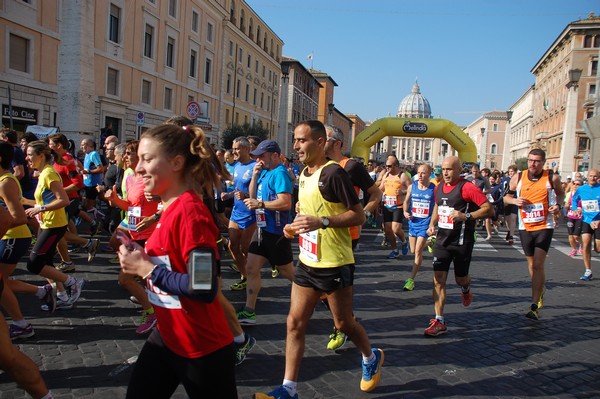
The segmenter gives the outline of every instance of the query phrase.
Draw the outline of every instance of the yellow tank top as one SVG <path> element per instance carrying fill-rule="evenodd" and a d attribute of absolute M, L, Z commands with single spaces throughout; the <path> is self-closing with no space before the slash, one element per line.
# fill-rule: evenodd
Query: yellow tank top
<path fill-rule="evenodd" d="M 41 205 L 47 205 L 55 199 L 54 193 L 51 191 L 50 186 L 53 181 L 56 181 L 62 185 L 62 180 L 59 174 L 51 166 L 47 164 L 40 172 L 38 180 L 38 184 L 34 193 L 36 204 Z M 54 210 L 46 211 L 40 213 L 40 228 L 45 229 L 56 228 L 66 226 L 68 223 L 65 208 L 61 208 Z"/>
<path fill-rule="evenodd" d="M 299 258 L 301 262 L 310 267 L 319 268 L 332 268 L 355 263 L 352 251 L 352 244 L 349 229 L 345 228 L 334 228 L 320 229 L 301 235 L 299 239 L 300 247 L 300 253 Z M 306 169 L 300 174 L 299 183 L 299 192 L 300 214 L 312 215 L 319 217 L 337 215 L 347 211 L 345 204 L 329 202 L 321 195 L 319 188 L 319 180 L 324 167 L 335 163 L 334 161 L 330 161 L 310 176 L 305 175 Z"/>
<path fill-rule="evenodd" d="M 29 229 L 26 224 L 16 226 L 8 230 L 1 240 L 20 238 L 26 238 L 31 237 L 31 233 Z M 0 182 L 1 182 L 7 179 L 13 179 L 17 185 L 19 192 L 19 200 L 22 196 L 22 191 L 18 180 L 12 173 L 6 173 L 0 176 Z M 4 198 L 0 197 L 0 205 L 7 207 L 6 206 Z"/>

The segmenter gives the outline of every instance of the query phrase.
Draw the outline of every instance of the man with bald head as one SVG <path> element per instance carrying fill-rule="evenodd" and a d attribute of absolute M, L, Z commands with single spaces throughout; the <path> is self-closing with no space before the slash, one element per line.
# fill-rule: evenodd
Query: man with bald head
<path fill-rule="evenodd" d="M 433 291 L 435 318 L 430 320 L 430 324 L 424 331 L 425 336 L 437 336 L 447 332 L 446 323 L 444 317 L 444 308 L 446 300 L 446 285 L 450 264 L 454 264 L 455 281 L 462 289 L 462 303 L 464 307 L 468 307 L 472 304 L 471 279 L 469 273 L 470 262 L 475 241 L 475 227 L 477 219 L 484 219 L 493 215 L 493 208 L 482 191 L 478 187 L 461 177 L 462 165 L 459 157 L 447 157 L 442 164 L 443 182 L 436 187 L 434 195 L 435 201 L 432 217 L 427 234 L 438 236 L 433 249 L 434 286 Z"/>
<path fill-rule="evenodd" d="M 591 257 L 592 241 L 594 244 L 594 248 L 597 253 L 600 253 L 600 173 L 599 169 L 590 169 L 587 176 L 587 185 L 579 187 L 573 196 L 570 206 L 572 210 L 576 213 L 582 214 L 582 232 L 581 236 L 582 240 L 583 258 L 585 268 L 585 272 L 579 279 L 586 281 L 592 281 Z M 581 207 L 577 208 L 580 201 Z"/>

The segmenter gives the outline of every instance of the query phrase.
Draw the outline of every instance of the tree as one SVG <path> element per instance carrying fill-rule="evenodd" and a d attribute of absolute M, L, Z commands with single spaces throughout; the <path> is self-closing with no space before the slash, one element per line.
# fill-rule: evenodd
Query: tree
<path fill-rule="evenodd" d="M 232 145 L 234 139 L 241 136 L 255 136 L 260 137 L 261 141 L 266 139 L 269 137 L 269 133 L 267 129 L 262 126 L 262 122 L 260 121 L 253 125 L 246 123 L 242 125 L 233 125 L 225 130 L 222 134 L 222 141 L 224 149 L 230 149 Z"/>
<path fill-rule="evenodd" d="M 518 170 L 522 171 L 527 169 L 528 165 L 528 159 L 527 157 L 524 157 L 516 159 L 515 164 L 516 165 Z"/>

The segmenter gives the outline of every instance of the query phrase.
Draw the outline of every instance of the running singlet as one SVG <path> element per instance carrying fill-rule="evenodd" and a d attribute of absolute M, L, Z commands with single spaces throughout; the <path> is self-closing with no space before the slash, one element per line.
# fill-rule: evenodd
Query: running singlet
<path fill-rule="evenodd" d="M 391 175 L 386 178 L 384 182 L 384 188 L 383 199 L 385 207 L 390 210 L 395 210 L 403 207 L 403 199 L 401 195 L 396 195 L 397 190 L 402 187 L 401 180 L 401 174 L 393 176 Z"/>
<path fill-rule="evenodd" d="M 423 190 L 419 189 L 419 183 L 417 181 L 412 184 L 410 200 L 410 212 L 413 218 L 413 219 L 408 222 L 416 226 L 429 225 L 435 202 L 434 201 L 434 190 L 436 186 L 430 182 L 427 188 Z"/>
<path fill-rule="evenodd" d="M 158 321 L 158 329 L 166 346 L 177 355 L 187 358 L 196 358 L 210 354 L 232 343 L 233 338 L 219 300 L 215 299 L 212 303 L 204 303 L 187 297 L 170 294 L 153 285 L 151 279 L 147 279 L 146 286 L 149 300 L 153 304 Z M 153 234 L 146 242 L 145 250 L 155 264 L 177 273 L 187 273 L 188 254 L 194 249 L 199 247 L 210 248 L 218 254 L 216 243 L 219 233 L 208 209 L 197 194 L 187 191 L 176 199 L 164 212 Z"/>
<path fill-rule="evenodd" d="M 127 181 L 127 202 L 129 202 L 129 207 L 127 213 L 127 223 L 131 237 L 135 240 L 146 240 L 152 233 L 156 227 L 156 222 L 146 229 L 140 232 L 136 231 L 135 227 L 137 223 L 141 222 L 143 218 L 154 215 L 157 211 L 159 202 L 155 201 L 150 202 L 146 199 L 144 191 L 145 186 L 141 177 L 136 178 L 136 175 L 131 175 Z"/>
<path fill-rule="evenodd" d="M 530 180 L 527 172 L 520 174 L 520 179 L 517 186 L 517 198 L 523 198 L 528 200 L 528 204 L 523 206 L 519 210 L 519 230 L 534 231 L 549 229 L 554 229 L 555 225 L 553 216 L 548 212 L 549 206 L 548 201 L 550 190 L 553 190 L 548 170 L 544 170 L 540 178 L 536 181 Z"/>
<path fill-rule="evenodd" d="M 253 171 L 256 161 L 253 160 L 245 164 L 237 163 L 234 170 L 234 190 L 244 192 L 248 197 L 249 191 L 249 187 Z M 254 221 L 255 217 L 254 213 L 249 210 L 244 203 L 243 199 L 239 200 L 234 196 L 234 205 L 232 210 L 231 219 L 234 223 L 249 218 Z"/>
<path fill-rule="evenodd" d="M 36 189 L 34 193 L 34 197 L 37 205 L 46 205 L 53 201 L 56 197 L 50 188 L 50 184 L 55 181 L 62 185 L 62 181 L 59 175 L 50 165 L 46 164 L 40 172 Z M 66 226 L 68 222 L 67 219 L 65 208 L 60 208 L 60 209 L 42 212 L 40 214 L 40 227 L 43 229 L 48 229 Z"/>
<path fill-rule="evenodd" d="M 65 153 L 62 157 L 63 161 L 67 164 L 61 165 L 55 162 L 53 165 L 54 170 L 59 174 L 61 178 L 63 183 L 63 187 L 67 187 L 73 184 L 75 185 L 80 189 L 84 187 L 83 180 L 77 169 L 77 166 L 73 157 L 69 153 Z M 69 199 L 79 198 L 78 190 L 74 190 L 76 191 L 67 192 Z"/>
<path fill-rule="evenodd" d="M 2 240 L 17 238 L 27 238 L 32 236 L 27 224 L 20 225 L 10 228 L 2 238 Z M 16 184 L 19 190 L 19 198 L 23 197 L 20 185 L 18 179 L 11 173 L 6 173 L 0 176 L 0 182 L 1 182 L 7 179 L 12 179 Z M 0 206 L 6 207 L 6 205 L 3 198 L 0 197 Z"/>
<path fill-rule="evenodd" d="M 573 208 L 576 206 L 575 202 L 581 202 L 582 218 L 583 222 L 590 224 L 594 221 L 600 220 L 600 183 L 596 183 L 595 185 L 591 186 L 587 184 L 578 188 L 573 197 Z"/>

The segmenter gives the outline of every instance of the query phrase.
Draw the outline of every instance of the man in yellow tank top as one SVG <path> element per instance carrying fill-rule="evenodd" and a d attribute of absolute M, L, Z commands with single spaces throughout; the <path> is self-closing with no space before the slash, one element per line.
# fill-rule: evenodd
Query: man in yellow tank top
<path fill-rule="evenodd" d="M 560 215 L 561 205 L 564 201 L 564 193 L 559 176 L 544 168 L 546 158 L 544 150 L 534 149 L 528 153 L 528 169 L 512 176 L 507 193 L 504 198 L 505 205 L 518 205 L 519 229 L 521 244 L 527 260 L 530 275 L 532 282 L 532 303 L 526 316 L 531 319 L 539 320 L 539 311 L 543 305 L 543 298 L 545 290 L 545 277 L 544 264 L 551 242 L 555 225 L 554 216 Z"/>
<path fill-rule="evenodd" d="M 389 259 L 399 258 L 400 252 L 397 248 L 397 237 L 399 238 L 402 250 L 402 255 L 407 255 L 409 248 L 402 226 L 404 219 L 403 204 L 408 188 L 412 183 L 411 179 L 408 176 L 401 168 L 398 160 L 395 155 L 389 155 L 385 163 L 386 172 L 382 180 L 380 188 L 383 193 L 383 205 L 382 209 L 383 213 L 384 229 L 385 237 L 388 241 L 392 250 L 387 257 Z"/>
<path fill-rule="evenodd" d="M 292 287 L 289 314 L 287 320 L 286 359 L 285 375 L 282 385 L 268 394 L 256 393 L 255 399 L 298 398 L 296 386 L 304 350 L 306 327 L 322 292 L 327 294 L 336 327 L 351 338 L 362 354 L 363 375 L 360 385 L 362 391 L 372 391 L 379 384 L 384 357 L 382 349 L 371 347 L 366 331 L 353 317 L 352 306 L 354 264 L 349 227 L 362 224 L 365 220 L 364 212 L 348 175 L 336 162 L 326 160 L 324 149 L 327 138 L 324 125 L 318 121 L 306 121 L 299 124 L 294 131 L 294 148 L 300 161 L 307 166 L 300 175 L 299 188 L 299 212 L 293 223 L 285 226 L 284 233 L 289 239 L 299 234 L 300 253 Z"/>

